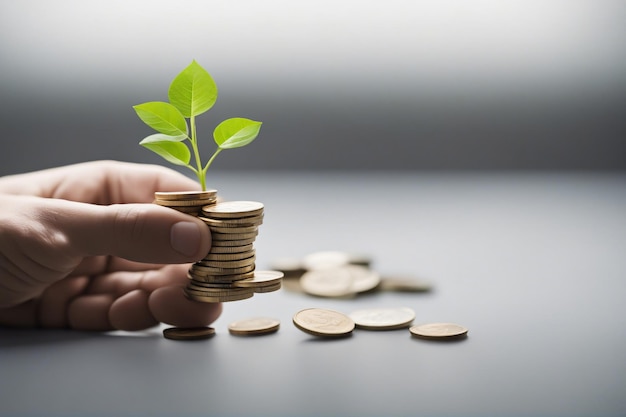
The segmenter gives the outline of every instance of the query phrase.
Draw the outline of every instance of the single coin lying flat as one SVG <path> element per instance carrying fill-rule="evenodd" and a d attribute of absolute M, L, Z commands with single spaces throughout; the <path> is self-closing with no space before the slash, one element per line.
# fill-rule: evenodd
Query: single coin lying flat
<path fill-rule="evenodd" d="M 315 270 L 340 267 L 349 264 L 350 257 L 347 253 L 339 251 L 320 251 L 318 252 L 314 252 L 307 255 L 302 259 L 302 263 L 305 269 L 310 270 Z"/>
<path fill-rule="evenodd" d="M 375 308 L 356 310 L 348 315 L 355 322 L 356 327 L 369 330 L 391 330 L 409 327 L 415 317 L 414 310 L 404 307 L 402 308 Z"/>
<path fill-rule="evenodd" d="M 344 297 L 354 295 L 352 288 L 352 276 L 346 269 L 340 268 L 326 268 L 328 269 L 312 270 L 304 273 L 301 277 L 299 281 L 303 291 L 310 295 L 322 297 Z"/>
<path fill-rule="evenodd" d="M 309 334 L 320 337 L 341 337 L 351 334 L 355 327 L 355 323 L 347 316 L 339 312 L 332 310 L 317 308 L 312 308 L 299 311 L 293 317 L 293 323 L 299 329 Z"/>
<path fill-rule="evenodd" d="M 430 323 L 426 324 L 416 325 L 409 328 L 412 335 L 422 338 L 433 339 L 448 339 L 460 337 L 465 335 L 468 333 L 468 329 L 455 323 Z"/>
<path fill-rule="evenodd" d="M 376 288 L 380 282 L 380 277 L 378 273 L 363 266 L 349 264 L 338 267 L 332 267 L 306 271 L 300 278 L 300 284 L 304 292 L 310 295 L 322 297 L 346 297 L 353 296 L 359 293 L 370 291 Z"/>
<path fill-rule="evenodd" d="M 215 198 L 217 195 L 217 190 L 211 189 L 212 190 L 200 191 L 193 191 L 171 192 L 155 192 L 155 196 L 157 199 L 164 200 L 178 201 L 185 200 L 203 200 Z"/>
<path fill-rule="evenodd" d="M 209 217 L 214 218 L 230 218 L 249 217 L 263 214 L 264 206 L 262 203 L 253 201 L 230 201 L 228 202 L 220 202 L 211 206 L 207 206 L 202 209 L 203 213 Z"/>
<path fill-rule="evenodd" d="M 207 339 L 215 335 L 215 329 L 211 327 L 203 327 L 187 328 L 171 327 L 163 330 L 163 336 L 168 339 L 175 340 L 196 340 Z"/>
<path fill-rule="evenodd" d="M 259 287 L 272 286 L 280 283 L 284 275 L 282 272 L 270 270 L 255 270 L 253 277 L 233 282 L 233 285 L 237 287 L 250 287 L 254 288 Z"/>
<path fill-rule="evenodd" d="M 408 292 L 427 292 L 432 290 L 432 283 L 417 278 L 405 277 L 395 277 L 383 276 L 379 286 L 379 291 Z"/>
<path fill-rule="evenodd" d="M 276 319 L 261 317 L 257 317 L 231 322 L 228 326 L 229 332 L 234 335 L 243 336 L 259 335 L 273 333 L 279 330 L 280 321 Z"/>

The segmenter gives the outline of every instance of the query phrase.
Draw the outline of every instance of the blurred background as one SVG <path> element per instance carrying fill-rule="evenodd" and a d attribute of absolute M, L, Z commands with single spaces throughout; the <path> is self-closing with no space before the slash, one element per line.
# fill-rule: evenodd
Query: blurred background
<path fill-rule="evenodd" d="M 463 0 L 416 1 L 322 0 L 293 2 L 288 0 L 236 1 L 0 0 L 0 124 L 1 128 L 0 175 L 10 174 L 102 158 L 170 165 L 137 143 L 153 132 L 139 120 L 131 106 L 147 101 L 166 100 L 170 81 L 194 58 L 211 73 L 221 91 L 215 107 L 197 120 L 205 159 L 213 152 L 212 129 L 226 117 L 247 117 L 265 122 L 258 139 L 248 147 L 222 153 L 211 170 L 626 170 L 626 2 L 618 0 L 511 1 Z"/>

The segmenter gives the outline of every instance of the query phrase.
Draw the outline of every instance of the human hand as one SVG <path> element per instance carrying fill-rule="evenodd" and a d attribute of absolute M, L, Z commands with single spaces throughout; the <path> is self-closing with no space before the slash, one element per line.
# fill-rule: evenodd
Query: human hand
<path fill-rule="evenodd" d="M 204 257 L 211 247 L 210 230 L 200 219 L 152 203 L 155 191 L 176 191 L 198 189 L 198 183 L 165 167 L 108 161 L 97 161 L 0 178 L 0 325 L 32 327 L 38 326 L 87 330 L 140 330 L 154 326 L 161 322 L 180 327 L 206 326 L 221 314 L 222 304 L 200 303 L 187 299 L 183 292 L 189 263 Z"/>

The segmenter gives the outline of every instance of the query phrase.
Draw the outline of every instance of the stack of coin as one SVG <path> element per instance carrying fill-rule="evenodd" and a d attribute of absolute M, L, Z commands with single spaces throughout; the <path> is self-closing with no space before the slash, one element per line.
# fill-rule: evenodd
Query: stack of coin
<path fill-rule="evenodd" d="M 185 290 L 188 297 L 194 300 L 204 302 L 223 302 L 247 299 L 258 293 L 275 291 L 281 288 L 283 273 L 276 271 L 255 271 L 255 250 L 253 245 L 258 233 L 258 227 L 262 224 L 264 207 L 262 203 L 250 201 L 230 201 L 204 206 L 199 218 L 207 224 L 212 234 L 212 246 L 205 258 L 193 264 L 188 272 L 189 282 Z"/>
<path fill-rule="evenodd" d="M 209 205 L 215 204 L 217 200 L 217 190 L 207 190 L 205 191 L 171 192 L 155 192 L 155 198 L 154 203 L 163 206 L 171 208 L 181 212 L 195 216 L 200 214 L 202 207 Z"/>

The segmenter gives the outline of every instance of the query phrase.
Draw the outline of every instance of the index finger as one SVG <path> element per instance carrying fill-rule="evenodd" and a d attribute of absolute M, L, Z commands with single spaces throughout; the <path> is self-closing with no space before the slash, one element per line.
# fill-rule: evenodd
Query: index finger
<path fill-rule="evenodd" d="M 31 195 L 49 198 L 56 198 L 80 202 L 105 205 L 124 203 L 147 203 L 153 201 L 155 191 L 178 191 L 199 190 L 199 184 L 195 181 L 176 171 L 162 166 L 114 161 L 96 161 L 71 165 L 28 173 L 4 177 L 0 179 L 0 188 L 4 193 L 18 195 Z"/>

